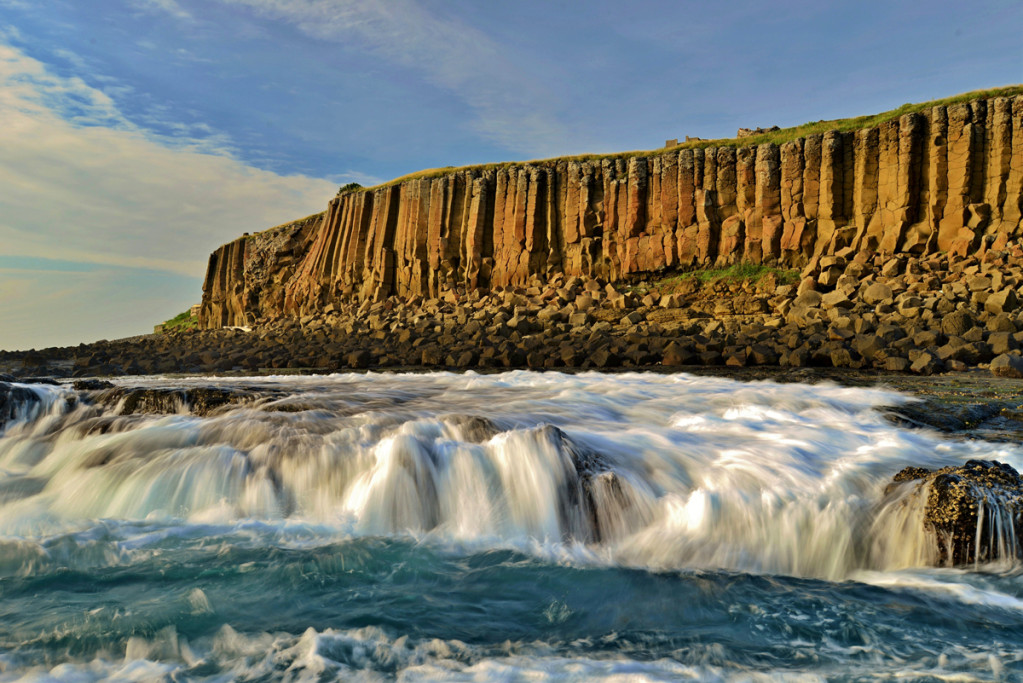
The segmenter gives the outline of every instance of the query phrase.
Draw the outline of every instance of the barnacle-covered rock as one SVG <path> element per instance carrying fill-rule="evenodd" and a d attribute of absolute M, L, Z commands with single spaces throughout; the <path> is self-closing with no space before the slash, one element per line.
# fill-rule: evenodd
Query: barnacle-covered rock
<path fill-rule="evenodd" d="M 925 524 L 935 537 L 938 561 L 942 564 L 957 565 L 1023 556 L 1023 477 L 1011 466 L 995 461 L 971 460 L 960 466 L 951 466 L 932 471 L 918 467 L 907 467 L 894 476 L 892 487 L 907 482 L 917 482 L 917 486 L 926 488 Z"/>

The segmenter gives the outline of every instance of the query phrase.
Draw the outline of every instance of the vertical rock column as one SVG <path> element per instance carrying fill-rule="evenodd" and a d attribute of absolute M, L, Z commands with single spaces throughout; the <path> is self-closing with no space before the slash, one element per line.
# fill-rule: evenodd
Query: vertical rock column
<path fill-rule="evenodd" d="M 811 246 L 805 238 L 808 236 L 807 223 L 803 201 L 804 191 L 804 140 L 800 139 L 783 144 L 780 149 L 781 176 L 780 181 L 780 203 L 782 222 L 782 233 L 779 245 L 780 253 L 780 261 L 783 265 L 790 266 L 798 264 L 808 255 L 807 248 Z"/>
<path fill-rule="evenodd" d="M 212 253 L 209 260 L 203 287 L 203 299 L 199 316 L 199 326 L 205 329 L 244 324 L 245 319 L 242 301 L 245 282 L 244 263 L 247 238 L 243 237 L 218 248 Z"/>
<path fill-rule="evenodd" d="M 775 263 L 781 253 L 780 243 L 783 232 L 783 219 L 781 201 L 781 164 L 779 146 L 772 144 L 759 145 L 756 154 L 756 190 L 755 199 L 760 219 L 759 234 L 759 245 L 753 244 L 751 249 L 747 248 L 748 260 L 754 263 Z M 759 253 L 755 247 L 759 246 Z"/>
<path fill-rule="evenodd" d="M 1006 195 L 1001 213 L 1003 232 L 1017 234 L 1023 229 L 1023 166 L 1023 95 L 1013 98 L 1010 110 L 1012 131 L 1011 136 L 1011 152 L 1008 175 L 1005 186 Z"/>

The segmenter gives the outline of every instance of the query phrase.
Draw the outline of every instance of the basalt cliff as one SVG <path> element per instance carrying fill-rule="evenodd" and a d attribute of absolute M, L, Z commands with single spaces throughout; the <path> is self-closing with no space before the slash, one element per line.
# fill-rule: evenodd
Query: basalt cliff
<path fill-rule="evenodd" d="M 883 253 L 973 255 L 1005 244 L 1023 230 L 1023 94 L 934 107 L 860 130 L 815 134 L 780 144 L 689 146 L 645 154 L 545 161 L 459 169 L 431 177 L 415 177 L 375 189 L 343 193 L 330 200 L 324 213 L 228 243 L 210 255 L 199 322 L 206 328 L 249 324 L 257 320 L 318 313 L 344 302 L 401 298 L 458 298 L 467 291 L 522 285 L 560 273 L 615 281 L 665 270 L 681 270 L 743 262 L 800 268 L 847 248 Z"/>

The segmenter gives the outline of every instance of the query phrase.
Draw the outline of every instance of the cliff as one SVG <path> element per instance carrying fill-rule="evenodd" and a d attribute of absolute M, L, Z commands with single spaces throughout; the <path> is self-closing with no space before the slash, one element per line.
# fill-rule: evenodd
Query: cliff
<path fill-rule="evenodd" d="M 672 149 L 641 156 L 559 160 L 453 170 L 437 177 L 415 177 L 373 190 L 345 193 L 331 199 L 324 214 L 231 242 L 211 254 L 199 322 L 205 328 L 246 324 L 256 319 L 313 313 L 337 302 L 384 298 L 443 297 L 469 290 L 521 285 L 557 272 L 616 280 L 640 273 L 746 262 L 801 267 L 845 247 L 883 252 L 971 254 L 1003 243 L 1023 229 L 1023 94 L 934 107 L 863 129 L 815 134 L 779 144 Z"/>

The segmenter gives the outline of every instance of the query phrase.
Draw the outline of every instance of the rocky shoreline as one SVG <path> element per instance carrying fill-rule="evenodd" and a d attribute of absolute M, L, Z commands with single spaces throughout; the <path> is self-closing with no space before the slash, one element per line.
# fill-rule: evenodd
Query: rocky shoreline
<path fill-rule="evenodd" d="M 891 255 L 846 249 L 817 259 L 800 274 L 760 269 L 757 278 L 702 281 L 693 274 L 664 275 L 614 283 L 557 274 L 550 281 L 435 299 L 389 300 L 327 306 L 322 314 L 259 321 L 251 328 L 194 330 L 41 350 L 0 352 L 0 371 L 15 377 L 82 377 L 182 373 L 227 373 L 332 372 L 352 370 L 442 369 L 487 371 L 517 368 L 570 370 L 665 369 L 730 367 L 835 368 L 924 375 L 980 369 L 999 376 L 1023 377 L 1023 319 L 1019 306 L 1023 293 L 1023 247 L 1009 242 L 968 257 Z"/>

